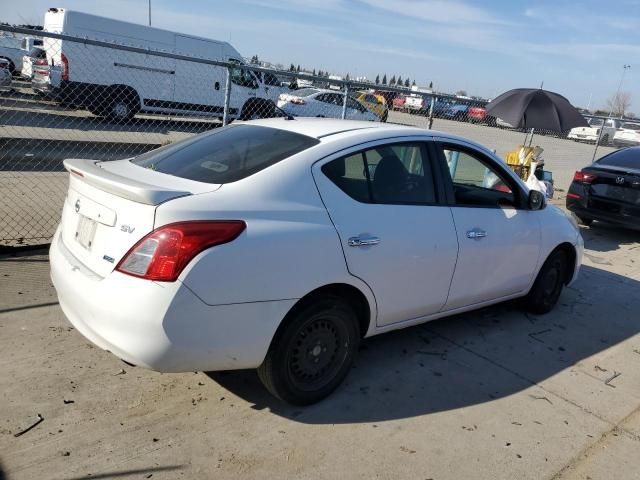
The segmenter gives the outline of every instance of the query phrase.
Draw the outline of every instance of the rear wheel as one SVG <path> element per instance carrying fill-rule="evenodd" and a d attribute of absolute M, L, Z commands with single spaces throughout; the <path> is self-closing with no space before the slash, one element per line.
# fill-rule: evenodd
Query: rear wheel
<path fill-rule="evenodd" d="M 540 314 L 544 314 L 550 312 L 556 304 L 562 291 L 566 276 L 568 263 L 567 254 L 561 250 L 556 250 L 547 259 L 540 270 L 532 288 L 525 299 L 525 305 L 527 309 L 533 313 Z"/>
<path fill-rule="evenodd" d="M 140 99 L 135 91 L 127 89 L 116 89 L 118 88 L 109 91 L 108 96 L 109 99 L 107 104 L 104 109 L 100 109 L 101 113 L 111 120 L 120 123 L 130 121 L 140 109 Z"/>
<path fill-rule="evenodd" d="M 262 365 L 258 369 L 258 374 L 265 387 L 275 396 L 291 404 L 306 405 L 317 402 L 335 390 L 347 375 L 357 352 L 360 336 L 358 320 L 353 308 L 344 300 L 335 296 L 325 296 L 314 299 L 295 311 L 285 322 L 277 334 Z"/>

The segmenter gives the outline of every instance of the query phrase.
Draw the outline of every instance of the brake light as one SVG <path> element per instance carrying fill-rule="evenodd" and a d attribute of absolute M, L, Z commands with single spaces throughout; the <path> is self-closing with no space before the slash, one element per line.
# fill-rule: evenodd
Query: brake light
<path fill-rule="evenodd" d="M 567 193 L 567 198 L 580 199 L 581 199 L 581 196 L 577 194 L 573 193 Z"/>
<path fill-rule="evenodd" d="M 306 103 L 302 98 L 298 97 L 293 97 L 289 100 L 292 104 L 301 105 L 305 105 Z"/>
<path fill-rule="evenodd" d="M 596 175 L 580 171 L 576 171 L 574 175 L 573 181 L 589 184 L 590 183 L 595 179 L 598 177 Z"/>
<path fill-rule="evenodd" d="M 62 67 L 61 79 L 67 81 L 69 80 L 69 62 L 67 58 L 64 53 L 61 53 L 61 58 L 63 69 Z"/>
<path fill-rule="evenodd" d="M 135 244 L 117 265 L 116 270 L 126 274 L 150 280 L 171 282 L 176 280 L 184 268 L 197 254 L 210 247 L 230 242 L 237 238 L 246 228 L 245 222 L 237 220 L 226 220 L 224 221 L 192 221 L 169 224 L 155 230 Z"/>

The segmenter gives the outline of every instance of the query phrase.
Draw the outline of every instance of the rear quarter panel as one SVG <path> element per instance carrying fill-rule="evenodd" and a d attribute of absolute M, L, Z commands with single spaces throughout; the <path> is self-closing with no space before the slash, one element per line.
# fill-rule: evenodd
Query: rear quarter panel
<path fill-rule="evenodd" d="M 297 299 L 322 286 L 334 283 L 346 283 L 354 286 L 366 295 L 375 320 L 375 302 L 372 294 L 365 284 L 348 273 L 338 235 L 319 196 L 311 175 L 310 162 L 300 161 L 297 166 L 293 158 L 268 168 L 243 180 L 224 185 L 216 192 L 177 199 L 157 208 L 156 227 L 177 221 L 211 219 L 237 219 L 246 221 L 247 229 L 233 242 L 208 249 L 196 257 L 182 273 L 180 280 L 207 304 L 212 305 L 292 299 Z"/>

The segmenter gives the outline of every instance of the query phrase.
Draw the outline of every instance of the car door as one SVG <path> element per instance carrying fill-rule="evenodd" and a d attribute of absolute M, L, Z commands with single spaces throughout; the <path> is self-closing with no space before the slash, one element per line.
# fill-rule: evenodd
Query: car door
<path fill-rule="evenodd" d="M 368 110 L 361 104 L 356 100 L 350 97 L 347 97 L 346 113 L 345 118 L 355 120 L 368 120 L 365 114 Z"/>
<path fill-rule="evenodd" d="M 451 310 L 522 293 L 527 289 L 531 282 L 538 262 L 541 238 L 539 212 L 528 209 L 525 190 L 503 164 L 469 144 L 441 140 L 439 150 L 453 217 L 459 245 L 459 253 L 455 272 L 445 309 Z"/>
<path fill-rule="evenodd" d="M 442 203 L 443 198 L 437 194 L 434 171 L 428 144 L 423 141 L 408 139 L 402 141 L 372 143 L 331 157 L 315 164 L 312 170 L 319 192 L 338 233 L 349 272 L 367 283 L 375 294 L 378 312 L 377 325 L 382 326 L 435 313 L 441 310 L 445 303 L 457 256 L 458 245 L 450 209 Z"/>

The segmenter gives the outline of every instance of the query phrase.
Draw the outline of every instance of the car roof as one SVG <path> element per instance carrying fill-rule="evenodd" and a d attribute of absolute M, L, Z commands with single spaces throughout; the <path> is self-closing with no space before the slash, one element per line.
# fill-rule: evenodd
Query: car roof
<path fill-rule="evenodd" d="M 494 155 L 492 151 L 487 147 L 467 138 L 439 131 L 403 125 L 378 122 L 306 117 L 296 117 L 293 121 L 285 118 L 277 118 L 254 120 L 246 122 L 233 122 L 239 124 L 247 124 L 258 125 L 290 131 L 321 140 L 322 143 L 343 141 L 346 137 L 355 144 L 359 142 L 387 138 L 417 136 L 436 137 L 443 140 L 461 141 L 474 146 L 489 154 Z"/>
<path fill-rule="evenodd" d="M 424 133 L 425 129 L 420 129 L 413 127 L 377 122 L 323 118 L 303 117 L 297 117 L 293 120 L 288 120 L 285 118 L 277 118 L 256 120 L 250 121 L 251 124 L 280 129 L 297 133 L 317 139 L 322 139 L 336 134 L 367 129 L 374 129 L 380 133 L 385 131 L 414 130 L 417 132 Z M 239 124 L 248 122 L 236 122 Z"/>

